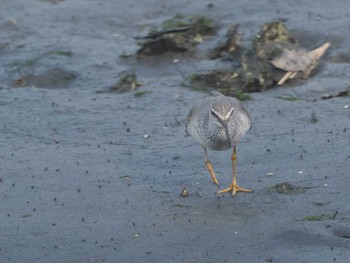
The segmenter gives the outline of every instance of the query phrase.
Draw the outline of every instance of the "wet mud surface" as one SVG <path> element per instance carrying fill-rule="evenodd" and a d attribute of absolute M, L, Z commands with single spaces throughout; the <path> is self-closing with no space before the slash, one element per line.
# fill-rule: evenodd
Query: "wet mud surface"
<path fill-rule="evenodd" d="M 350 133 L 350 97 L 336 95 L 348 90 L 349 82 L 350 13 L 347 1 L 337 0 L 331 4 L 327 1 L 292 3 L 273 1 L 257 2 L 237 1 L 218 1 L 212 4 L 200 2 L 149 1 L 141 3 L 130 1 L 30 1 L 2 0 L 0 4 L 0 216 L 0 262 L 347 262 L 350 256 L 350 207 L 349 203 Z M 237 147 L 237 173 L 239 185 L 255 190 L 249 194 L 239 193 L 234 199 L 230 195 L 218 196 L 204 164 L 204 151 L 192 138 L 185 135 L 184 120 L 194 101 L 204 97 L 207 92 L 195 91 L 181 84 L 194 72 L 230 69 L 235 61 L 212 60 L 206 55 L 217 43 L 217 37 L 224 36 L 232 24 L 239 24 L 238 31 L 241 36 L 240 46 L 249 45 L 261 25 L 276 19 L 282 19 L 302 46 L 309 50 L 328 42 L 332 44 L 313 76 L 306 80 L 289 81 L 286 85 L 250 95 L 251 99 L 244 101 L 253 122 L 253 127 Z M 148 29 L 177 14 L 206 16 L 215 23 L 219 32 L 198 45 L 194 53 L 165 53 L 157 57 L 137 58 L 138 45 L 135 36 L 145 35 Z M 223 189 L 231 182 L 231 152 L 210 152 L 209 157 Z M 134 72 L 137 77 L 131 84 L 131 89 L 120 93 L 108 90 L 121 80 L 122 72 Z"/>

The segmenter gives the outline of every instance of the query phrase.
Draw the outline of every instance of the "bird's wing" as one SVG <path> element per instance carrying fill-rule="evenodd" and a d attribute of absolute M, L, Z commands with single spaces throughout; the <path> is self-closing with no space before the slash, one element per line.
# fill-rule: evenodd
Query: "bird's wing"
<path fill-rule="evenodd" d="M 196 112 L 198 108 L 198 105 L 195 104 L 191 109 L 189 112 L 185 121 L 185 131 L 188 136 L 189 134 L 189 133 L 187 129 L 192 119 L 194 112 Z"/>
<path fill-rule="evenodd" d="M 192 116 L 193 112 L 193 107 L 188 114 L 186 119 L 185 122 L 185 131 L 188 136 L 189 134 L 187 128 Z"/>

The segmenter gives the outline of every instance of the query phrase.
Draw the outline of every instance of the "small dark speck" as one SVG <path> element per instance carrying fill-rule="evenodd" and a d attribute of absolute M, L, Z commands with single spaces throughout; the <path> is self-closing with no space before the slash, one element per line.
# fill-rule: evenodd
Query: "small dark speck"
<path fill-rule="evenodd" d="M 57 198 L 55 196 L 54 201 L 57 202 Z"/>
<path fill-rule="evenodd" d="M 56 223 L 53 223 L 52 226 L 56 226 Z"/>
<path fill-rule="evenodd" d="M 15 183 L 13 183 L 12 186 L 13 188 L 15 185 Z"/>
<path fill-rule="evenodd" d="M 99 184 L 99 188 L 102 188 L 101 184 L 100 186 Z"/>
<path fill-rule="evenodd" d="M 14 156 L 14 153 L 12 153 L 11 156 Z"/>
<path fill-rule="evenodd" d="M 31 186 L 31 189 L 34 189 L 34 186 Z"/>
<path fill-rule="evenodd" d="M 0 178 L 0 183 L 4 182 L 3 181 L 3 178 Z"/>
<path fill-rule="evenodd" d="M 88 174 L 88 170 L 86 170 L 86 174 Z"/>
<path fill-rule="evenodd" d="M 80 193 L 81 189 L 77 189 L 77 192 Z"/>
<path fill-rule="evenodd" d="M 85 242 L 85 239 L 83 239 L 82 242 Z"/>
<path fill-rule="evenodd" d="M 45 166 L 44 171 L 48 171 L 48 168 L 46 167 Z"/>
<path fill-rule="evenodd" d="M 100 145 L 98 143 L 97 147 L 100 148 Z"/>
<path fill-rule="evenodd" d="M 59 172 L 59 169 L 56 169 L 56 172 Z"/>
<path fill-rule="evenodd" d="M 85 218 L 83 217 L 81 218 L 82 222 L 85 222 Z"/>
<path fill-rule="evenodd" d="M 114 240 L 114 238 L 112 236 L 110 240 L 113 242 Z"/>

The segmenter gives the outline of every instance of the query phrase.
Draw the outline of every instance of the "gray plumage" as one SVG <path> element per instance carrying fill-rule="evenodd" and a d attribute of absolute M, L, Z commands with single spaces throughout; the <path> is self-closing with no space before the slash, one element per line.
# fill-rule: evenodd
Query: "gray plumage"
<path fill-rule="evenodd" d="M 223 94 L 214 91 L 207 97 L 195 104 L 188 114 L 186 122 L 186 132 L 195 138 L 202 146 L 207 147 L 212 150 L 226 150 L 235 146 L 244 136 L 251 126 L 251 121 L 249 116 L 242 103 L 236 98 L 225 96 Z"/>

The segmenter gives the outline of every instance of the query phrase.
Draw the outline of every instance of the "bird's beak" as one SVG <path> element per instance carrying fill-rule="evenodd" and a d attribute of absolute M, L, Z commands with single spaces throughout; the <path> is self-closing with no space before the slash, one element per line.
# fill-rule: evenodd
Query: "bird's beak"
<path fill-rule="evenodd" d="M 227 140 L 230 144 L 230 148 L 231 146 L 231 142 L 228 129 L 228 125 L 229 119 L 225 120 L 220 120 L 220 122 L 224 128 L 226 136 L 228 140 Z"/>

